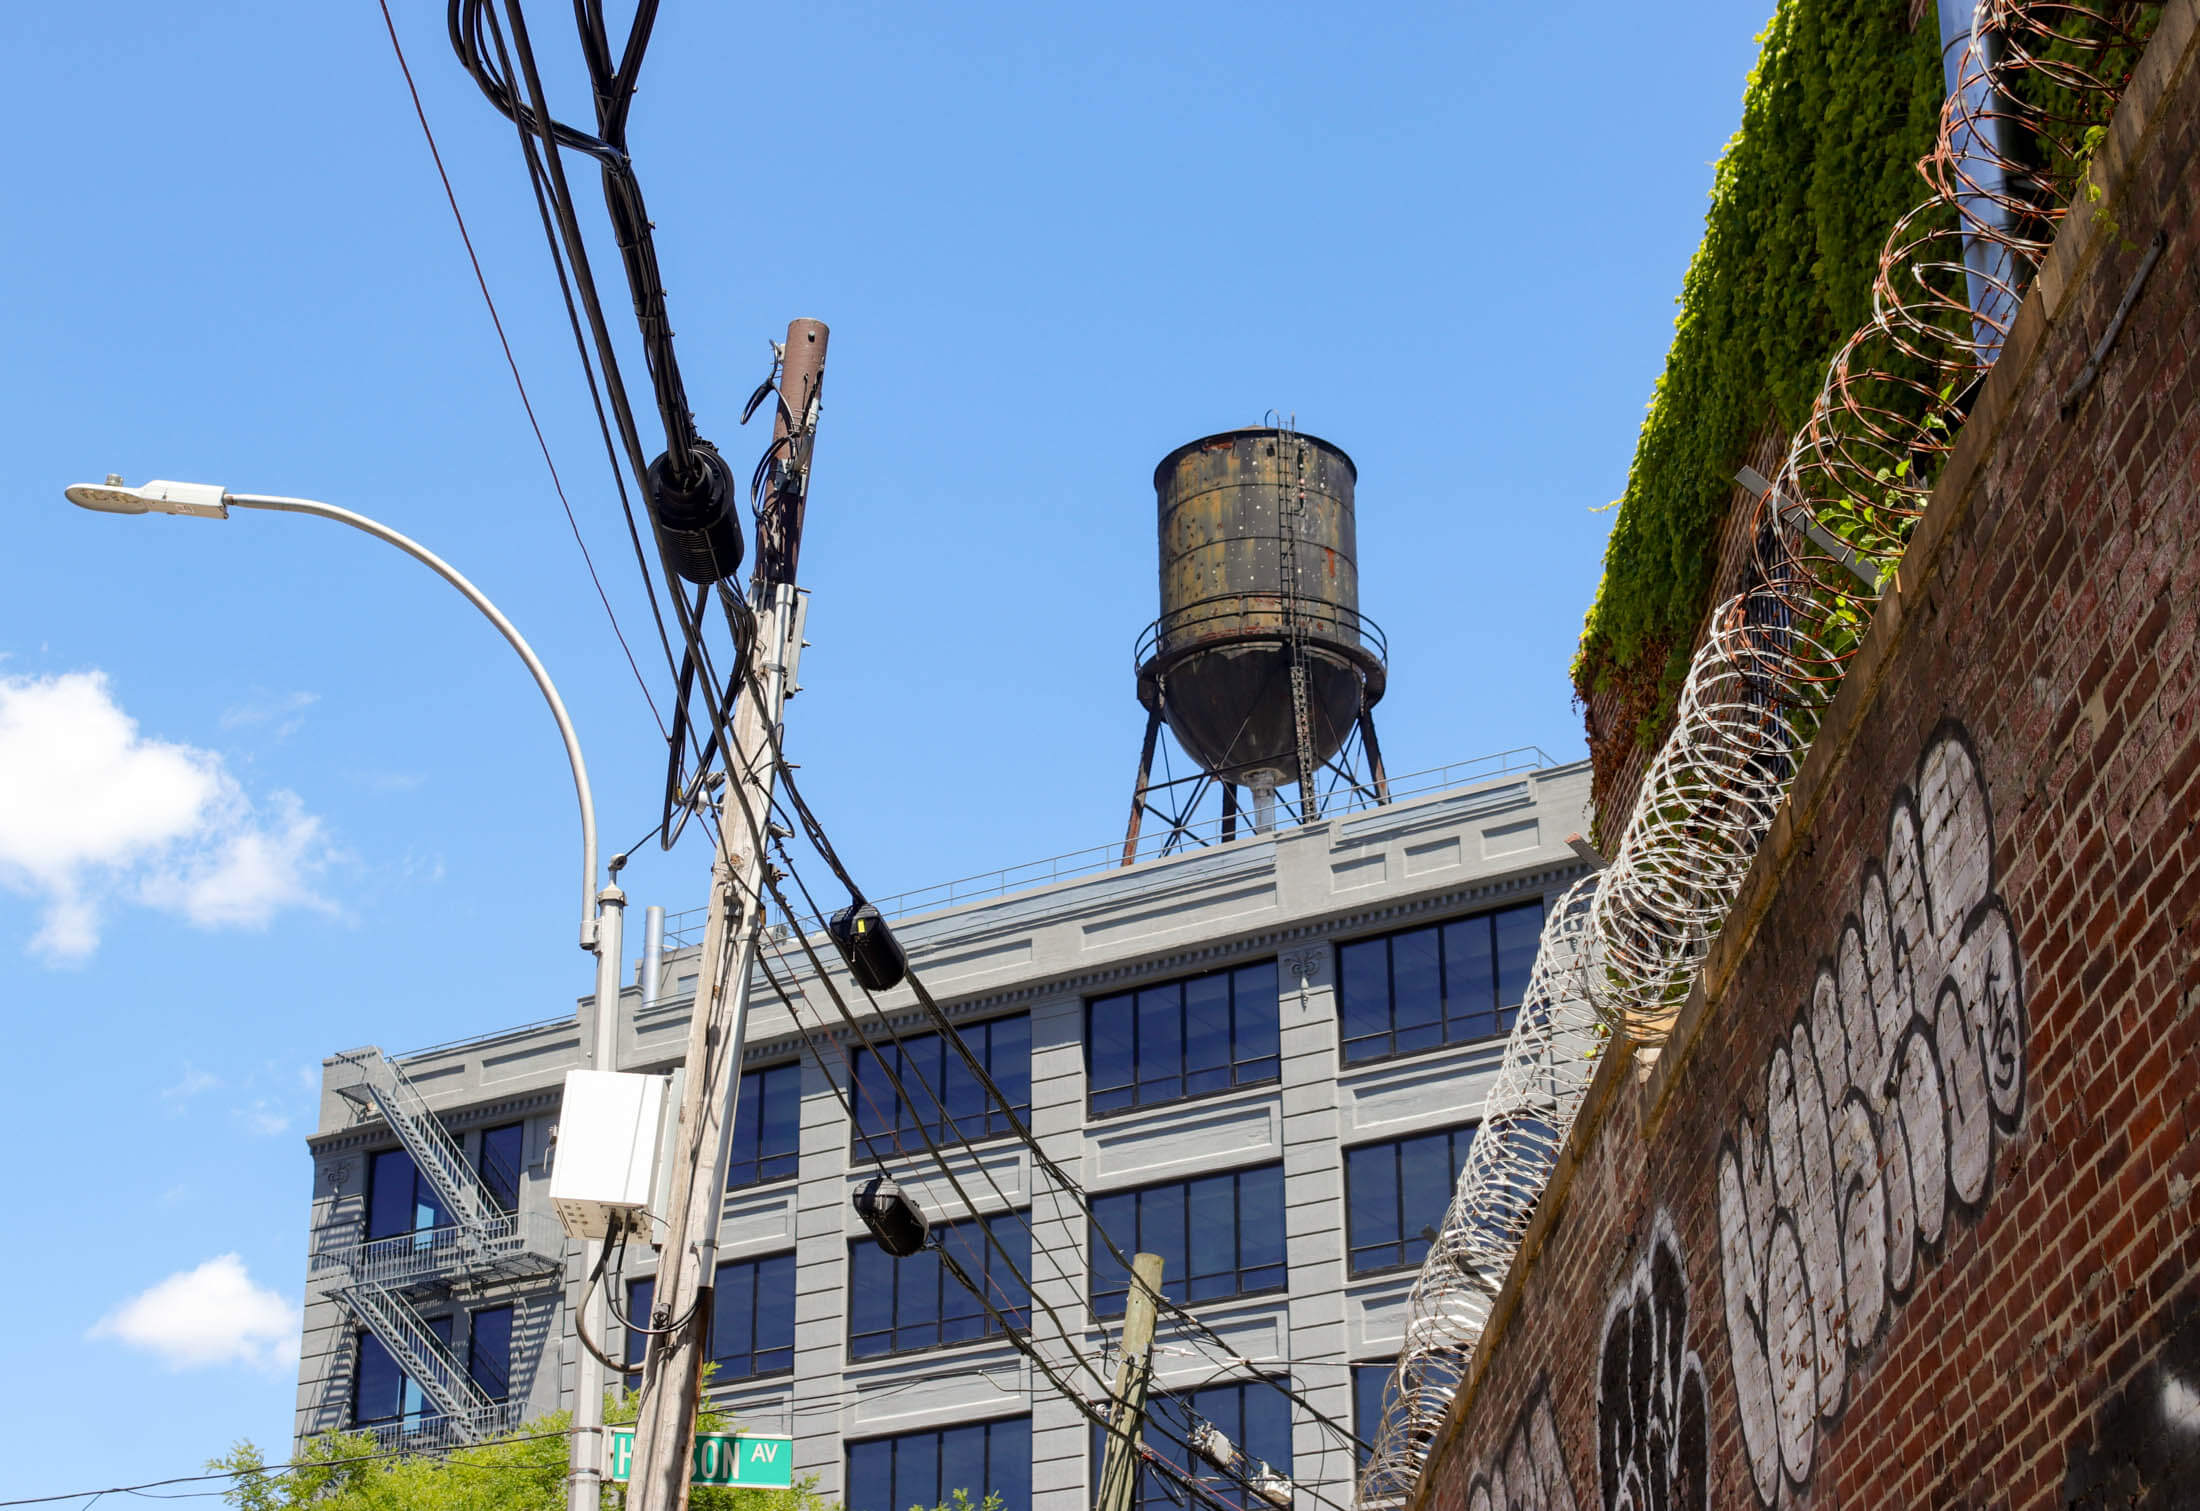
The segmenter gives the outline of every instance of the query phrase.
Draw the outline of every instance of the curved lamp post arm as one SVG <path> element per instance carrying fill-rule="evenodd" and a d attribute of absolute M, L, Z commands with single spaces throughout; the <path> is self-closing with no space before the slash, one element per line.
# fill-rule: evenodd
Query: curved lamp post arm
<path fill-rule="evenodd" d="M 468 599 L 495 627 L 525 663 L 556 721 L 570 764 L 580 810 L 584 855 L 583 902 L 580 944 L 593 951 L 598 944 L 597 833 L 591 788 L 577 734 L 553 681 L 527 641 L 494 604 L 460 572 L 419 542 L 366 516 L 318 501 L 287 496 L 229 493 L 218 485 L 155 480 L 134 488 L 112 474 L 105 485 L 79 484 L 64 490 L 71 502 L 92 511 L 119 514 L 157 513 L 200 518 L 226 518 L 229 507 L 312 515 L 348 525 L 398 548 L 435 572 Z"/>
<path fill-rule="evenodd" d="M 488 619 L 522 659 L 542 694 L 557 725 L 568 756 L 579 805 L 584 855 L 581 947 L 594 947 L 596 931 L 597 834 L 592 793 L 576 730 L 547 671 L 523 635 L 469 579 L 429 549 L 404 534 L 358 513 L 317 501 L 294 497 L 224 492 L 223 501 L 234 507 L 311 515 L 343 523 L 390 544 L 422 563 L 456 589 Z"/>

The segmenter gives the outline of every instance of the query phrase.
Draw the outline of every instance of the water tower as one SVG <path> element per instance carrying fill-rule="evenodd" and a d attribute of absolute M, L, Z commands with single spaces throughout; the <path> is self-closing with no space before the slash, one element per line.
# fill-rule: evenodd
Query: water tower
<path fill-rule="evenodd" d="M 1138 858 L 1143 820 L 1150 815 L 1168 825 L 1159 853 L 1205 841 L 1198 812 L 1208 791 L 1221 789 L 1220 838 L 1235 839 L 1248 792 L 1254 831 L 1271 830 L 1278 788 L 1293 787 L 1299 822 L 1313 822 L 1334 793 L 1347 788 L 1376 803 L 1389 799 L 1370 711 L 1386 689 L 1385 646 L 1379 629 L 1358 611 L 1353 461 L 1339 448 L 1288 426 L 1264 426 L 1211 435 L 1172 450 L 1156 468 L 1161 612 L 1137 644 L 1137 692 L 1148 715 L 1124 852 L 1125 865 Z M 1164 723 L 1197 770 L 1188 776 L 1155 779 L 1154 758 Z"/>

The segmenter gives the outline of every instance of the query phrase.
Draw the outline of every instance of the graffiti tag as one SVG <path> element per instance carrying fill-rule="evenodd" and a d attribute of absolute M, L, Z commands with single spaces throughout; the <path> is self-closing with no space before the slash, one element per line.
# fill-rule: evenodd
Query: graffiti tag
<path fill-rule="evenodd" d="M 1467 1511 L 1577 1511 L 1551 1410 L 1547 1381 L 1539 1384 L 1495 1459 L 1475 1474 L 1468 1491 Z"/>
<path fill-rule="evenodd" d="M 1689 1342 L 1687 1277 L 1670 1220 L 1662 1210 L 1653 1221 L 1652 1243 L 1608 1304 L 1599 1364 L 1597 1398 L 1599 1476 L 1603 1511 L 1704 1511 L 1708 1504 L 1708 1441 L 1706 1395 L 1701 1361 Z"/>
<path fill-rule="evenodd" d="M 1872 1343 L 1940 1244 L 1949 1213 L 1976 1214 L 1988 1197 L 1996 1135 L 2013 1133 L 2024 1111 L 2027 1030 L 2014 931 L 1994 884 L 1992 819 L 1978 764 L 1963 731 L 1948 726 L 1930 744 L 1914 781 L 1892 803 L 1883 862 L 1867 868 L 1856 903 L 1787 1038 L 1769 1059 L 1761 1118 L 1741 1117 L 1717 1158 L 1720 1267 L 1740 1418 L 1757 1495 L 1768 1508 L 1809 1482 L 1820 1431 L 1836 1423 L 1846 1403 L 1848 1356 Z"/>

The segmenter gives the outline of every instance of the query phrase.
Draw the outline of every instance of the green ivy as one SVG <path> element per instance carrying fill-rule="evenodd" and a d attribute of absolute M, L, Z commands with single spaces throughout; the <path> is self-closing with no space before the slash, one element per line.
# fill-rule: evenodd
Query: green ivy
<path fill-rule="evenodd" d="M 1760 38 L 1760 56 L 1744 93 L 1741 125 L 1718 163 L 1703 240 L 1685 277 L 1673 345 L 1651 400 L 1572 673 L 1578 696 L 1618 689 L 1644 746 L 1662 738 L 1710 592 L 1717 539 L 1738 470 L 1753 439 L 1768 422 L 1788 434 L 1805 419 L 1839 343 L 1870 316 L 1872 283 L 1887 232 L 1929 192 L 1915 167 L 1932 143 L 1944 89 L 1932 17 L 1913 31 L 1902 0 L 1782 0 Z"/>

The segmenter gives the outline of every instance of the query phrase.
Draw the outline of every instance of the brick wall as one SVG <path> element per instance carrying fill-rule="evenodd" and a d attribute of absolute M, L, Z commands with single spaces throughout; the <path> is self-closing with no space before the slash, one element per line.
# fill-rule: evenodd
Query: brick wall
<path fill-rule="evenodd" d="M 1413 1511 L 1618 1507 L 2200 1506 L 2200 1064 L 2200 402 L 2200 71 L 2193 66 L 2199 0 L 2170 3 L 2094 168 L 2108 218 L 2074 212 L 2035 288 L 1862 651 L 1669 1045 L 1609 1055 L 1424 1477 Z M 2158 230 L 2168 238 L 2098 379 L 2064 419 L 2065 400 Z"/>

